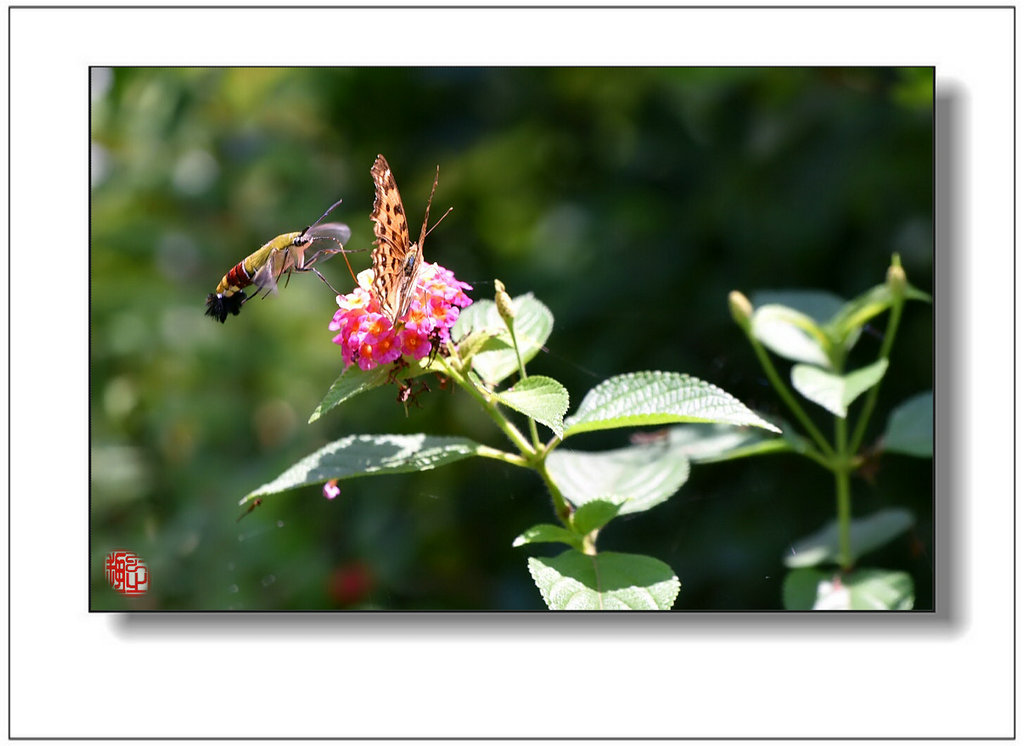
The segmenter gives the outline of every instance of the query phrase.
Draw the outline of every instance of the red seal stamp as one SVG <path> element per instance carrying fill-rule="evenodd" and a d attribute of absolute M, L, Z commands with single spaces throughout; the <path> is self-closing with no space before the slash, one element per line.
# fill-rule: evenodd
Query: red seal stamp
<path fill-rule="evenodd" d="M 123 550 L 114 550 L 107 555 L 105 567 L 107 581 L 116 590 L 127 596 L 138 596 L 143 594 L 148 590 L 150 579 L 148 567 L 136 553 Z"/>

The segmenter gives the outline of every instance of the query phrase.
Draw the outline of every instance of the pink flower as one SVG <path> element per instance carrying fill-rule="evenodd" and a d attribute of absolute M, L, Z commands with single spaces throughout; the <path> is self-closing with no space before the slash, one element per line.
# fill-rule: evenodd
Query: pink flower
<path fill-rule="evenodd" d="M 339 308 L 327 328 L 338 333 L 332 341 L 341 347 L 343 360 L 346 368 L 355 361 L 362 370 L 370 370 L 382 364 L 390 364 L 402 357 L 417 360 L 428 356 L 435 345 L 442 345 L 449 340 L 451 328 L 458 318 L 460 309 L 471 304 L 471 299 L 464 293 L 472 287 L 456 279 L 452 271 L 435 264 L 422 265 L 418 274 L 413 298 L 406 316 L 394 325 L 382 314 L 376 295 L 372 290 L 373 269 L 366 269 L 357 276 L 358 286 L 350 293 L 337 298 Z"/>
<path fill-rule="evenodd" d="M 323 495 L 327 500 L 332 500 L 339 496 L 341 491 L 337 484 L 339 479 L 332 479 L 325 483 L 323 487 Z"/>

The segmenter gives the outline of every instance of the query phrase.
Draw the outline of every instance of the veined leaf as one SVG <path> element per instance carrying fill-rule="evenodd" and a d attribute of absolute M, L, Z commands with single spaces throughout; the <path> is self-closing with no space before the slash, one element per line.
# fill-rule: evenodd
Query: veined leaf
<path fill-rule="evenodd" d="M 649 371 L 620 375 L 606 380 L 587 393 L 576 413 L 565 420 L 566 428 L 564 437 L 583 432 L 624 427 L 686 422 L 713 422 L 736 425 L 753 425 L 779 433 L 777 428 L 759 417 L 733 397 L 715 386 L 685 374 Z"/>
<path fill-rule="evenodd" d="M 413 435 L 351 435 L 329 444 L 295 464 L 274 480 L 249 493 L 240 503 L 251 499 L 329 480 L 372 475 L 423 471 L 478 455 L 484 446 L 465 438 L 417 434 Z"/>
<path fill-rule="evenodd" d="M 562 384 L 551 378 L 543 376 L 528 376 L 506 391 L 496 394 L 497 399 L 503 404 L 545 425 L 561 438 L 564 430 L 563 419 L 569 405 L 569 394 Z"/>
<path fill-rule="evenodd" d="M 453 339 L 459 339 L 472 332 L 484 330 L 494 335 L 472 359 L 472 367 L 485 383 L 493 386 L 518 370 L 519 366 L 507 326 L 498 313 L 496 304 L 489 300 L 479 300 L 463 310 L 451 333 Z M 530 293 L 515 298 L 512 303 L 515 314 L 513 325 L 519 349 L 524 365 L 536 355 L 547 340 L 553 327 L 553 317 L 549 309 Z"/>
<path fill-rule="evenodd" d="M 551 452 L 545 462 L 549 476 L 561 492 L 573 505 L 580 507 L 595 499 L 604 499 L 622 503 L 617 513 L 624 514 L 645 511 L 663 502 L 676 493 L 689 476 L 689 463 L 681 449 L 656 444 L 647 446 L 634 446 L 605 452 L 584 452 L 561 448 Z"/>
<path fill-rule="evenodd" d="M 903 508 L 886 508 L 866 517 L 851 520 L 850 529 L 850 548 L 852 561 L 887 543 L 907 530 L 914 522 L 913 514 Z M 815 533 L 794 542 L 783 561 L 786 566 L 792 568 L 807 567 L 839 562 L 839 539 L 837 522 L 833 519 Z"/>
<path fill-rule="evenodd" d="M 549 609 L 566 610 L 666 610 L 671 608 L 680 589 L 679 579 L 668 565 L 652 557 L 608 552 L 591 555 L 586 555 L 574 550 L 569 550 L 554 558 L 528 558 L 529 570 Z"/>
<path fill-rule="evenodd" d="M 933 393 L 928 391 L 909 398 L 891 412 L 882 442 L 884 451 L 928 458 L 933 456 Z"/>
<path fill-rule="evenodd" d="M 872 364 L 843 375 L 838 375 L 813 366 L 801 364 L 793 366 L 791 373 L 791 380 L 795 389 L 808 399 L 840 417 L 846 418 L 848 406 L 859 396 L 881 380 L 887 369 L 888 363 L 887 359 L 881 359 Z"/>
<path fill-rule="evenodd" d="M 505 328 L 504 322 L 497 315 L 494 301 L 483 299 L 478 299 L 468 306 L 461 309 L 459 316 L 451 330 L 451 339 L 459 339 L 473 332 L 478 332 L 500 331 Z"/>
<path fill-rule="evenodd" d="M 537 524 L 519 535 L 513 542 L 513 547 L 534 543 L 564 543 L 576 549 L 582 549 L 582 537 L 562 527 L 551 524 Z"/>

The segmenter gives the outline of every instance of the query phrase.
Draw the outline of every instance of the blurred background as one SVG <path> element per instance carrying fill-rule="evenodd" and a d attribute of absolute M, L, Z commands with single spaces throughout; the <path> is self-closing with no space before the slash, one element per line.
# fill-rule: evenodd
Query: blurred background
<path fill-rule="evenodd" d="M 784 414 L 726 307 L 729 290 L 820 289 L 850 298 L 883 281 L 892 252 L 899 252 L 911 283 L 932 291 L 932 69 L 657 69 L 653 68 L 97 69 L 91 71 L 91 609 L 543 609 L 525 564 L 528 554 L 559 554 L 555 545 L 510 546 L 524 528 L 553 519 L 549 498 L 535 474 L 491 461 L 467 461 L 429 472 L 345 481 L 333 502 L 313 488 L 269 498 L 242 521 L 238 499 L 327 442 L 354 433 L 460 434 L 502 448 L 504 438 L 466 395 L 431 389 L 407 415 L 390 386 L 365 394 L 307 426 L 308 417 L 341 370 L 340 349 L 331 343 L 332 293 L 312 274 L 294 276 L 278 296 L 253 301 L 222 325 L 204 316 L 204 300 L 231 266 L 277 234 L 303 229 L 340 197 L 345 201 L 330 218 L 352 226 L 351 249 L 372 246 L 370 165 L 379 152 L 388 157 L 416 233 L 437 165 L 441 167 L 433 214 L 455 209 L 426 242 L 425 255 L 474 285 L 473 298 L 493 298 L 493 278 L 501 278 L 513 296 L 532 291 L 555 315 L 554 333 L 529 372 L 555 377 L 569 389 L 572 412 L 589 389 L 610 375 L 648 369 L 680 371 L 708 380 L 768 415 Z M 832 476 L 794 455 L 698 466 L 677 496 L 650 511 L 615 521 L 602 533 L 600 549 L 652 555 L 672 566 L 682 583 L 676 610 L 780 609 L 783 557 L 791 543 L 835 517 Z M 897 505 L 916 513 L 915 529 L 860 563 L 911 573 L 919 609 L 933 607 L 932 462 L 893 455 L 884 457 L 872 482 L 854 482 L 854 516 Z M 867 442 L 878 436 L 893 405 L 933 385 L 932 308 L 908 304 Z M 130 600 L 109 589 L 102 560 L 113 548 L 138 552 L 153 574 L 150 592 Z M 587 451 L 625 446 L 629 431 L 574 437 L 568 446 Z M 853 351 L 851 367 L 875 359 L 882 336 L 868 332 Z M 342 292 L 352 286 L 344 262 L 336 257 L 320 269 Z M 369 252 L 349 255 L 357 272 L 370 265 Z"/>

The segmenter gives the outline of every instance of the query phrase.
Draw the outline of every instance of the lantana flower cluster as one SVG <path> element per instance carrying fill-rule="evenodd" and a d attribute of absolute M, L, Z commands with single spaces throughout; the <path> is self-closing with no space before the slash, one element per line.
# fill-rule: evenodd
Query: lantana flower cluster
<path fill-rule="evenodd" d="M 465 292 L 472 287 L 456 279 L 452 271 L 433 263 L 421 265 L 409 311 L 396 327 L 382 314 L 377 298 L 372 289 L 373 269 L 367 269 L 357 275 L 358 286 L 350 293 L 336 297 L 339 307 L 329 325 L 330 330 L 338 332 L 332 341 L 341 347 L 345 368 L 356 362 L 363 371 L 394 362 L 403 356 L 415 360 L 428 356 L 434 343 L 441 345 L 448 341 L 451 328 L 458 318 L 460 310 L 472 302 Z"/>

